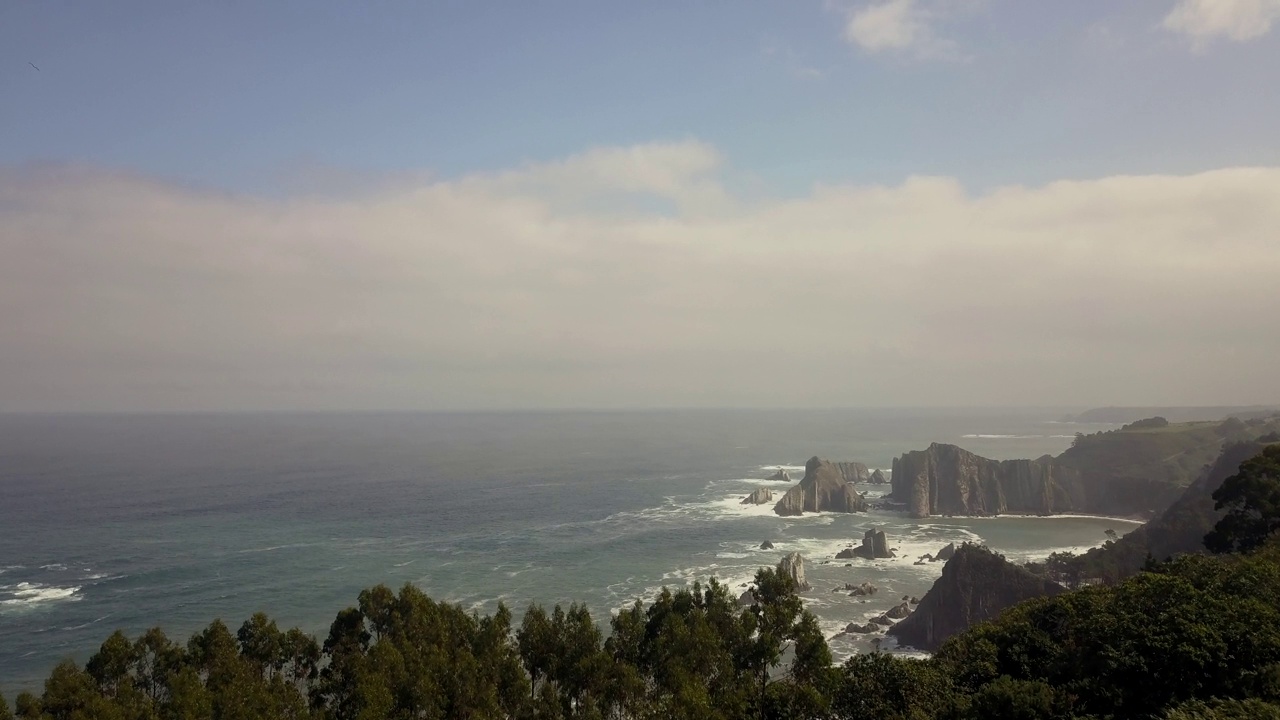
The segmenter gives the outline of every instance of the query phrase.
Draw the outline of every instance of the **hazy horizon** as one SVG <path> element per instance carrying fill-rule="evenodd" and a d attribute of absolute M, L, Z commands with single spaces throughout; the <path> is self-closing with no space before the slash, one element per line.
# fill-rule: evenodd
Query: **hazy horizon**
<path fill-rule="evenodd" d="M 1252 406 L 1280 400 L 1280 134 L 1280 31 L 1280 3 L 1251 0 L 1150 0 L 1030 6 L 1010 0 L 817 0 L 719 8 L 570 3 L 551 9 L 438 5 L 373 10 L 285 1 L 266 7 L 170 7 L 135 1 L 103 8 L 11 2 L 0 15 L 0 147 L 0 412 L 474 411 L 949 407 Z"/>

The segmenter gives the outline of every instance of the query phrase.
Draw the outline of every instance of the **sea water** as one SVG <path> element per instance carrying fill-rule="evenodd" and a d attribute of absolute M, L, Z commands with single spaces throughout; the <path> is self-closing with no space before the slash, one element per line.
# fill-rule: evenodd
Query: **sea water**
<path fill-rule="evenodd" d="M 756 487 L 770 486 L 778 496 L 788 485 L 764 480 L 783 467 L 798 481 L 812 455 L 888 469 L 894 456 L 936 442 L 952 442 L 994 459 L 1033 457 L 1066 449 L 1075 431 L 1106 429 L 1056 423 L 1063 410 L 768 410 L 496 413 L 266 414 L 0 416 L 0 692 L 36 689 L 55 663 L 66 657 L 83 663 L 116 627 L 133 635 L 156 624 L 178 640 L 220 617 L 234 630 L 256 610 L 323 637 L 334 616 L 368 586 L 413 583 L 432 596 L 487 614 L 502 600 L 520 617 L 529 603 L 585 602 L 606 628 L 609 612 L 660 590 L 716 577 L 738 594 L 756 570 L 795 550 L 803 554 L 812 588 L 804 597 L 830 637 L 847 624 L 876 616 L 906 596 L 922 596 L 941 572 L 941 563 L 913 564 L 950 542 L 983 542 L 1017 562 L 1101 543 L 1108 528 L 1124 534 L 1135 523 L 1099 518 L 910 519 L 890 511 L 777 518 L 770 506 L 743 506 L 739 500 Z M 833 555 L 873 526 L 885 530 L 897 559 L 836 561 Z M 837 658 L 870 648 L 869 636 L 845 636 L 831 641 Z M 833 588 L 868 581 L 881 588 L 872 598 L 851 598 Z M 860 487 L 873 502 L 888 486 Z"/>

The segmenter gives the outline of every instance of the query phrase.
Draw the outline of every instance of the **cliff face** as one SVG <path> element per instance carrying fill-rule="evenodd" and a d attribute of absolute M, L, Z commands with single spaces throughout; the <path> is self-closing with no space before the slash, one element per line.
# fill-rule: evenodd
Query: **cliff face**
<path fill-rule="evenodd" d="M 1045 456 L 1038 459 L 997 461 L 979 456 L 953 445 L 933 443 L 927 450 L 909 452 L 893 461 L 891 499 L 906 505 L 912 516 L 921 518 L 936 514 L 985 516 L 1011 512 L 1041 514 L 1076 512 L 1123 514 L 1154 513 L 1168 506 L 1182 491 L 1182 487 L 1164 475 L 1159 467 L 1149 468 L 1148 472 L 1117 475 L 1087 463 L 1078 463 L 1068 452 L 1057 458 Z"/>
<path fill-rule="evenodd" d="M 846 472 L 837 464 L 813 457 L 806 464 L 805 475 L 799 484 L 787 491 L 775 506 L 774 512 L 784 516 L 799 515 L 805 512 L 834 511 L 839 512 L 863 512 L 868 508 L 865 500 L 850 481 L 846 480 Z M 847 466 L 861 466 L 864 472 L 866 468 L 859 463 L 843 463 Z"/>
<path fill-rule="evenodd" d="M 832 464 L 841 475 L 846 482 L 856 482 L 861 483 L 870 482 L 871 478 L 871 474 L 868 468 L 865 464 L 858 462 L 833 462 Z"/>
<path fill-rule="evenodd" d="M 892 499 L 905 503 L 913 517 L 927 517 L 934 514 L 970 515 L 991 515 L 1009 512 L 1051 513 L 1080 509 L 1078 499 L 1071 496 L 1079 477 L 1068 469 L 1055 467 L 1052 459 L 996 461 L 979 456 L 956 446 L 934 443 L 927 450 L 910 452 L 892 461 Z"/>
<path fill-rule="evenodd" d="M 965 543 L 947 562 L 940 577 L 922 599 L 913 613 L 887 631 L 901 644 L 932 652 L 947 638 L 975 624 L 995 617 L 1006 608 L 1031 598 L 1061 594 L 1065 589 L 1010 562 L 984 547 Z"/>
<path fill-rule="evenodd" d="M 1082 577 L 1100 577 L 1119 579 L 1137 573 L 1145 563 L 1148 554 L 1159 561 L 1180 554 L 1205 552 L 1203 538 L 1225 513 L 1216 509 L 1212 495 L 1227 478 L 1238 472 L 1240 464 L 1262 451 L 1267 446 L 1257 441 L 1227 444 L 1215 462 L 1204 470 L 1199 478 L 1186 489 L 1182 496 L 1156 518 L 1115 541 L 1089 551 L 1080 558 L 1079 573 Z"/>

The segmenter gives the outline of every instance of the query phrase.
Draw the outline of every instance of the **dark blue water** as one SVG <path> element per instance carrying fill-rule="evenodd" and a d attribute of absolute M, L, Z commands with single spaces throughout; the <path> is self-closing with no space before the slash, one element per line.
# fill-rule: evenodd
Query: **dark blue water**
<path fill-rule="evenodd" d="M 1050 423 L 1061 411 L 838 411 L 703 411 L 606 413 L 0 416 L 0 691 L 31 689 L 61 657 L 84 661 L 115 627 L 133 634 L 157 624 L 179 639 L 219 616 L 234 628 L 258 609 L 322 636 L 335 613 L 373 583 L 415 583 L 432 595 L 488 612 L 500 598 L 520 611 L 531 601 L 586 600 L 599 616 L 663 585 L 714 575 L 738 584 L 791 548 L 807 553 L 817 579 L 838 584 L 849 569 L 816 565 L 871 523 L 889 528 L 898 542 L 916 549 L 964 539 L 983 539 L 1016 555 L 1094 544 L 1113 522 L 1089 519 L 916 522 L 889 515 L 775 517 L 764 508 L 743 508 L 735 502 L 779 465 L 798 466 L 814 454 L 887 468 L 895 455 L 938 441 L 955 442 L 992 457 L 1031 457 L 1063 450 L 1075 428 Z M 859 574 L 905 592 L 922 594 L 938 571 L 907 563 L 860 567 Z M 880 608 L 851 607 L 815 591 L 809 602 L 830 630 Z M 761 553 L 756 546 L 766 537 L 778 543 L 778 551 Z"/>

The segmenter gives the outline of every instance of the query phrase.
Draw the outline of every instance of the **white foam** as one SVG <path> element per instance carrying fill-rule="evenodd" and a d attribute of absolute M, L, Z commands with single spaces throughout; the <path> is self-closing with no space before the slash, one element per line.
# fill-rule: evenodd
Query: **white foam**
<path fill-rule="evenodd" d="M 15 586 L 9 586 L 13 598 L 0 601 L 0 605 L 23 607 L 37 605 L 62 600 L 78 600 L 79 596 L 77 594 L 81 588 L 77 586 L 67 587 L 53 587 L 35 583 L 22 582 Z"/>
<path fill-rule="evenodd" d="M 968 439 L 1036 439 L 1043 438 L 1043 435 L 1027 435 L 1005 434 L 966 434 L 961 437 Z"/>

